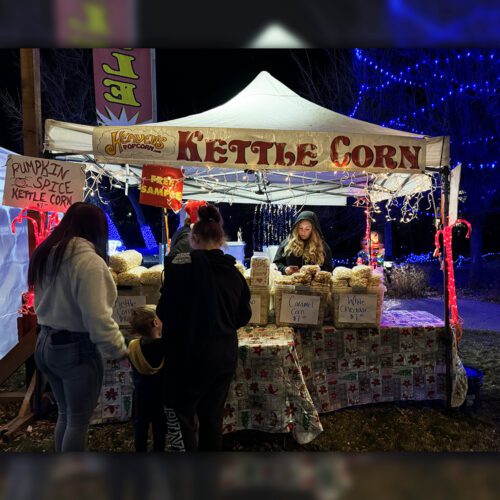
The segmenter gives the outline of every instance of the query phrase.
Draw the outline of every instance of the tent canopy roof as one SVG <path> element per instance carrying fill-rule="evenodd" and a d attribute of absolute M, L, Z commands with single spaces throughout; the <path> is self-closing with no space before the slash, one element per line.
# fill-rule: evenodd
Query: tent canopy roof
<path fill-rule="evenodd" d="M 410 137 L 422 138 L 424 136 L 384 127 L 349 117 L 320 106 L 298 95 L 266 71 L 261 71 L 253 81 L 233 98 L 221 105 L 201 113 L 158 123 L 158 125 L 169 126 L 232 128 L 282 130 L 346 133 L 356 133 L 380 135 L 396 135 Z"/>
<path fill-rule="evenodd" d="M 348 175 L 344 172 L 297 172 L 269 171 L 262 174 L 249 174 L 237 166 L 233 169 L 215 167 L 207 171 L 207 167 L 185 164 L 184 168 L 186 176 L 184 198 L 203 198 L 209 201 L 262 202 L 333 205 L 344 204 L 345 197 L 361 194 L 368 184 L 375 189 L 377 199 L 386 199 L 398 195 L 400 186 L 405 185 L 407 195 L 410 187 L 417 192 L 431 188 L 428 174 L 411 174 L 397 173 L 388 184 L 386 175 Z M 301 97 L 267 72 L 262 70 L 250 84 L 226 103 L 201 113 L 145 126 L 192 127 L 219 129 L 249 129 L 279 131 L 297 131 L 305 134 L 327 133 L 423 139 L 423 136 L 389 128 L 348 117 L 320 106 Z M 92 137 L 94 127 L 47 120 L 46 124 L 45 149 L 53 153 L 93 154 Z M 440 166 L 447 163 L 449 154 L 447 143 L 443 137 L 430 138 L 425 136 L 426 166 Z M 143 125 L 135 125 L 135 130 Z M 139 167 L 135 171 L 140 176 Z"/>

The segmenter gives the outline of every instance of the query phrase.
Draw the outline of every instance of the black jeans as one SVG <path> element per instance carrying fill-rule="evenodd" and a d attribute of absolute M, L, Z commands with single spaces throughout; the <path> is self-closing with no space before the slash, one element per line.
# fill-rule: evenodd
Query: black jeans
<path fill-rule="evenodd" d="M 135 386 L 134 393 L 134 442 L 136 451 L 143 452 L 147 451 L 148 435 L 150 424 L 152 428 L 153 440 L 153 450 L 158 452 L 165 451 L 166 433 L 166 418 L 163 406 L 161 384 L 158 375 L 144 376 L 134 374 L 134 382 Z"/>
<path fill-rule="evenodd" d="M 176 450 L 195 451 L 218 451 L 222 449 L 222 431 L 225 401 L 237 367 L 238 353 L 237 339 L 235 334 L 234 338 L 223 338 L 212 341 L 204 350 L 204 354 L 198 365 L 191 365 L 190 370 L 179 365 L 171 370 L 174 361 L 166 365 L 165 380 L 166 393 L 165 406 L 168 418 L 168 426 L 167 430 L 169 445 Z M 198 444 L 196 437 L 195 415 L 198 417 Z"/>
<path fill-rule="evenodd" d="M 207 385 L 201 393 L 193 394 L 191 400 L 172 408 L 176 416 L 180 426 L 185 451 L 220 451 L 222 448 L 222 433 L 224 410 L 225 403 L 234 372 L 223 373 L 213 379 L 211 384 Z M 196 428 L 195 415 L 198 419 L 198 444 L 196 437 Z"/>

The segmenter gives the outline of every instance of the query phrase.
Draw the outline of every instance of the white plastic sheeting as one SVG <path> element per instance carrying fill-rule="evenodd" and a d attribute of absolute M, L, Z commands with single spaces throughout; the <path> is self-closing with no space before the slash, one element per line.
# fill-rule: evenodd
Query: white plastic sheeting
<path fill-rule="evenodd" d="M 17 224 L 15 235 L 11 231 L 11 224 L 14 218 L 20 213 L 20 209 L 0 205 L 0 359 L 18 342 L 17 325 L 18 310 L 21 306 L 21 294 L 27 290 L 27 273 L 29 257 L 27 223 Z M 5 165 L 9 154 L 15 154 L 3 148 L 0 148 L 0 202 L 3 198 L 5 175 Z"/>

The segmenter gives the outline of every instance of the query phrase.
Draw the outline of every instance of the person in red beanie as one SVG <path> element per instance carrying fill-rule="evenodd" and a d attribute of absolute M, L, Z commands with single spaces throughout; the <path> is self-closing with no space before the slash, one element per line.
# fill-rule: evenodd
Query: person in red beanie
<path fill-rule="evenodd" d="M 174 256 L 180 253 L 188 253 L 193 250 L 189 242 L 189 235 L 190 235 L 192 226 L 198 221 L 198 211 L 201 206 L 206 206 L 207 202 L 200 200 L 189 200 L 185 205 L 184 209 L 187 214 L 183 226 L 174 233 L 171 240 L 169 256 Z"/>

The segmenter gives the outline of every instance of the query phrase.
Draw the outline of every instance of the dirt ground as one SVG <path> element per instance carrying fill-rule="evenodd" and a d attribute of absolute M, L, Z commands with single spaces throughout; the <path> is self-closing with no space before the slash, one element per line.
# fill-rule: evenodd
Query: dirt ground
<path fill-rule="evenodd" d="M 341 451 L 347 452 L 380 451 L 429 451 L 438 452 L 461 451 L 500 451 L 500 333 L 465 330 L 459 349 L 463 364 L 482 370 L 484 374 L 484 383 L 481 392 L 481 407 L 475 412 L 471 408 L 447 410 L 439 403 L 411 403 L 371 405 L 346 409 L 321 416 L 324 430 L 313 442 L 303 446 L 299 445 L 288 434 L 267 434 L 254 431 L 241 431 L 224 436 L 224 450 L 243 451 Z M 53 450 L 52 439 L 56 415 L 53 411 L 46 420 L 40 420 L 18 433 L 10 443 L 0 443 L 0 450 L 14 452 L 49 452 Z M 133 428 L 131 423 L 91 426 L 89 433 L 89 451 L 133 452 Z M 12 419 L 17 413 L 19 404 L 0 405 L 0 425 Z M 21 370 L 0 389 L 11 390 L 22 386 L 23 375 Z"/>

